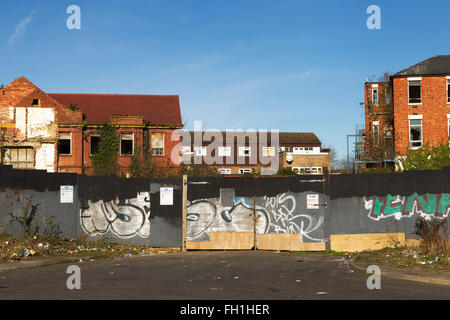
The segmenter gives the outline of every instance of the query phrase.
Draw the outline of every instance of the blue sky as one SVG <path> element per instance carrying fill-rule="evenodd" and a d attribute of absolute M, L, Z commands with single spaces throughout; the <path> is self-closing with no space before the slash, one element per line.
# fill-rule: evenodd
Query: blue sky
<path fill-rule="evenodd" d="M 195 120 L 202 120 L 205 129 L 278 129 L 282 131 L 315 132 L 325 145 L 335 147 L 340 157 L 346 157 L 346 135 L 354 132 L 356 124 L 363 124 L 363 109 L 359 104 L 363 99 L 364 79 L 387 72 L 396 72 L 434 55 L 450 53 L 450 44 L 448 40 L 450 1 L 423 1 L 401 0 L 379 1 L 349 0 L 345 1 L 277 0 L 217 1 L 213 0 L 153 1 L 38 1 L 5 2 L 0 13 L 0 84 L 6 84 L 21 76 L 25 76 L 46 92 L 158 94 L 180 94 L 181 110 L 188 129 L 192 129 Z M 81 30 L 68 30 L 66 8 L 73 3 L 81 8 Z M 368 30 L 366 8 L 373 3 L 381 8 L 381 30 Z"/>

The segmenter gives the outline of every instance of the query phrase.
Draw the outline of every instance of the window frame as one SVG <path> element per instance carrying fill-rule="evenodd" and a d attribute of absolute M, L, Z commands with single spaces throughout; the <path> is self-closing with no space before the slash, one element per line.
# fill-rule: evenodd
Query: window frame
<path fill-rule="evenodd" d="M 379 92 L 378 87 L 372 87 L 372 102 L 374 105 L 378 105 L 379 103 Z M 375 100 L 375 96 L 376 98 L 376 103 Z M 375 94 L 376 91 L 376 96 Z"/>
<path fill-rule="evenodd" d="M 422 88 L 422 78 L 420 77 L 418 78 L 407 78 L 408 84 L 408 105 L 422 105 L 423 101 Z M 420 83 L 420 102 L 411 102 L 410 93 L 410 82 L 416 82 L 419 81 Z M 416 97 L 415 99 L 417 99 Z"/>
<path fill-rule="evenodd" d="M 218 171 L 218 173 L 223 175 L 227 175 L 231 174 L 231 168 L 219 168 Z M 227 172 L 222 172 L 225 171 Z"/>
<path fill-rule="evenodd" d="M 251 147 L 249 146 L 240 146 L 239 149 L 239 156 L 244 157 L 250 157 L 251 155 Z M 248 151 L 248 154 L 243 153 L 246 151 Z"/>
<path fill-rule="evenodd" d="M 197 157 L 201 157 L 206 156 L 207 152 L 207 147 L 205 146 L 194 146 L 194 155 Z M 201 151 L 199 154 L 198 150 L 202 150 Z"/>
<path fill-rule="evenodd" d="M 151 154 L 153 156 L 164 156 L 165 154 L 165 134 L 162 132 L 151 132 L 150 135 L 151 142 L 150 140 Z M 153 146 L 153 135 L 157 135 L 155 134 L 160 134 L 162 137 L 162 148 L 155 148 Z M 161 150 L 162 149 L 162 150 L 161 154 L 155 152 L 155 150 Z"/>
<path fill-rule="evenodd" d="M 414 115 L 416 116 L 408 116 L 409 134 L 409 147 L 412 149 L 418 149 L 422 147 L 423 147 L 423 121 L 422 116 Z M 413 120 L 420 120 L 420 138 L 422 139 L 418 140 L 412 140 L 411 128 L 414 127 L 418 127 L 419 125 L 411 125 L 411 121 L 415 121 Z M 419 142 L 420 142 L 420 146 L 414 146 L 411 144 Z"/>
<path fill-rule="evenodd" d="M 135 137 L 134 132 L 120 132 L 120 143 L 119 152 L 120 156 L 132 156 L 134 155 L 135 147 Z M 127 141 L 131 140 L 132 142 L 132 152 L 129 154 L 123 154 L 122 151 L 122 140 L 125 140 L 125 139 L 122 138 L 122 135 L 127 135 L 130 134 L 132 135 L 132 139 L 126 139 L 126 142 Z"/>
<path fill-rule="evenodd" d="M 7 165 L 11 165 L 16 169 L 35 169 L 35 165 L 36 151 L 33 147 L 25 146 L 23 147 L 5 146 L 5 150 L 4 163 Z M 27 160 L 25 161 L 19 161 L 19 150 L 21 149 L 29 151 L 31 150 L 32 155 L 32 159 L 28 161 L 28 152 L 26 152 L 26 156 Z M 11 150 L 13 150 L 17 152 L 17 161 L 13 162 L 12 160 L 11 162 Z M 19 165 L 20 163 L 24 164 L 28 164 L 24 167 Z M 9 159 L 10 161 L 7 160 Z M 30 165 L 32 166 L 27 166 Z"/>
<path fill-rule="evenodd" d="M 73 143 L 71 142 L 73 141 L 72 136 L 72 132 L 68 132 L 60 131 L 62 132 L 58 132 L 58 133 L 57 152 L 58 156 L 72 156 Z M 69 140 L 70 142 L 70 153 L 60 153 L 59 144 L 60 139 L 61 141 L 60 135 L 62 134 L 69 134 L 70 138 L 68 139 L 62 139 L 65 140 Z"/>
<path fill-rule="evenodd" d="M 92 137 L 98 137 L 99 139 L 99 143 L 100 141 L 100 134 L 98 133 L 90 133 L 89 148 L 89 153 L 91 156 L 95 154 L 93 153 L 92 152 Z"/>
<path fill-rule="evenodd" d="M 271 157 L 275 156 L 275 148 L 273 147 L 269 147 L 267 146 L 262 148 L 262 153 L 263 157 Z M 265 152 L 268 151 L 269 151 L 269 153 Z"/>
<path fill-rule="evenodd" d="M 218 156 L 223 157 L 230 157 L 231 155 L 231 146 L 218 146 Z M 229 152 L 225 152 L 225 150 L 229 150 Z"/>
<path fill-rule="evenodd" d="M 239 174 L 243 174 L 250 173 L 250 174 L 252 173 L 252 169 L 250 168 L 239 168 L 238 170 Z"/>

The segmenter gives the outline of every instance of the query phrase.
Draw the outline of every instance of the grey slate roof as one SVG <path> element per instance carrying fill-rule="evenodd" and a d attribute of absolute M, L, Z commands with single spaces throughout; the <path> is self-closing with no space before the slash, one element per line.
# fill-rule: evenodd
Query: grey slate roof
<path fill-rule="evenodd" d="M 321 144 L 321 142 L 315 134 L 311 132 L 279 132 L 279 142 L 281 145 L 286 144 Z M 246 136 L 246 133 L 241 133 L 235 132 L 233 135 L 229 136 L 226 135 L 226 132 L 213 132 L 218 135 L 222 134 L 223 140 L 225 142 L 234 142 L 234 137 L 241 136 Z M 267 142 L 270 142 L 271 137 L 270 130 L 267 133 Z M 194 141 L 194 132 L 190 130 L 191 141 Z M 204 134 L 207 132 L 205 131 L 202 133 Z"/>
<path fill-rule="evenodd" d="M 420 62 L 408 68 L 398 72 L 393 75 L 393 77 L 400 76 L 410 76 L 431 75 L 435 75 L 450 74 L 450 55 L 438 55 Z"/>

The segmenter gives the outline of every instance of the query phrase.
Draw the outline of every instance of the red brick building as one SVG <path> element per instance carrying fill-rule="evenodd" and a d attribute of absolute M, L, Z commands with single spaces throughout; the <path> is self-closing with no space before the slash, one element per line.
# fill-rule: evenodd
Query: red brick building
<path fill-rule="evenodd" d="M 129 172 L 131 157 L 138 147 L 142 150 L 144 136 L 147 137 L 155 163 L 162 168 L 176 167 L 179 165 L 171 161 L 172 151 L 179 141 L 172 141 L 171 133 L 182 127 L 179 99 L 178 95 L 132 95 L 110 94 L 47 94 L 22 76 L 0 90 L 0 127 L 3 133 L 2 146 L 7 149 L 3 163 L 19 168 L 42 169 L 51 172 L 65 172 L 93 174 L 92 164 L 90 156 L 98 151 L 99 133 L 102 124 L 109 123 L 115 126 L 120 135 L 118 162 L 120 166 L 120 174 L 125 175 Z"/>
<path fill-rule="evenodd" d="M 365 82 L 365 113 L 366 135 L 366 146 L 368 140 L 373 140 L 381 141 L 392 136 L 394 137 L 395 156 L 405 156 L 408 146 L 414 149 L 422 147 L 428 141 L 432 147 L 437 145 L 442 141 L 449 144 L 450 126 L 450 55 L 441 55 L 430 58 L 390 76 L 389 82 Z"/>

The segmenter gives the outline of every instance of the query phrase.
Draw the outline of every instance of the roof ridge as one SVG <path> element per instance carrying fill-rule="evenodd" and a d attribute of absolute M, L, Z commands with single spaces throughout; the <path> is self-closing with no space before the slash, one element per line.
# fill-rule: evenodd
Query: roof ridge
<path fill-rule="evenodd" d="M 112 94 L 106 93 L 47 93 L 50 95 L 86 95 L 105 96 L 148 96 L 157 97 L 176 96 L 180 96 L 177 94 L 165 94 L 167 95 L 161 94 L 122 94 L 110 93 Z"/>

